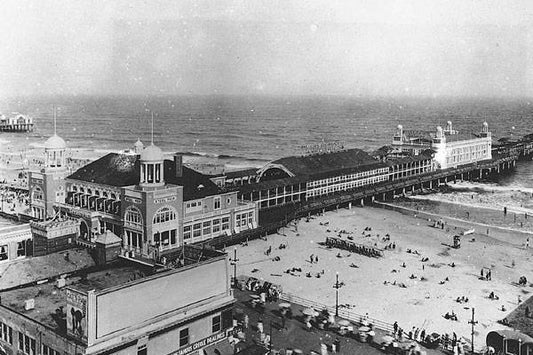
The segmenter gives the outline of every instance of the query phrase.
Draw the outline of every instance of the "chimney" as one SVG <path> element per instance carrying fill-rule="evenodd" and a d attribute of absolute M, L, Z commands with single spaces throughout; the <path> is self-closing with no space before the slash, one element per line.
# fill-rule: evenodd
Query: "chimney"
<path fill-rule="evenodd" d="M 29 299 L 25 300 L 24 305 L 25 303 L 25 310 L 31 310 L 35 308 L 35 301 L 32 297 L 32 299 Z"/>
<path fill-rule="evenodd" d="M 174 156 L 175 175 L 175 177 L 182 177 L 183 171 L 183 158 L 182 154 L 178 153 L 175 153 Z"/>

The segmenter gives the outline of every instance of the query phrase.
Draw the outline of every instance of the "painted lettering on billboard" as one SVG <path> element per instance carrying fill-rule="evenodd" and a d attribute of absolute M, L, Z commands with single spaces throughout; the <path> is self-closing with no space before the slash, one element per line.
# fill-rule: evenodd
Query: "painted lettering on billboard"
<path fill-rule="evenodd" d="M 72 335 L 78 338 L 85 340 L 87 339 L 87 296 L 80 292 L 70 289 L 66 289 L 67 307 L 67 330 L 68 334 Z"/>
<path fill-rule="evenodd" d="M 209 345 L 217 342 L 225 338 L 226 338 L 227 334 L 223 332 L 221 332 L 211 336 L 198 341 L 191 344 L 173 353 L 172 355 L 186 355 L 194 351 L 200 350 Z"/>

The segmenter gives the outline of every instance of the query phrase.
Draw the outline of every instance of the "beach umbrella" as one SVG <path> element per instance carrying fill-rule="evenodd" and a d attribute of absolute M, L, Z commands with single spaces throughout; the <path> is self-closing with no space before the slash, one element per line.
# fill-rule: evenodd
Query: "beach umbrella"
<path fill-rule="evenodd" d="M 313 317 L 318 315 L 318 311 L 317 313 L 313 308 L 305 308 L 302 312 L 304 315 Z"/>
<path fill-rule="evenodd" d="M 350 321 L 346 320 L 347 319 L 343 319 L 339 321 L 338 320 L 338 324 L 341 326 L 349 326 L 351 324 Z"/>
<path fill-rule="evenodd" d="M 366 332 L 370 331 L 370 328 L 366 326 L 363 326 L 359 328 L 358 331 L 361 332 Z"/>
<path fill-rule="evenodd" d="M 281 303 L 277 306 L 280 308 L 290 308 L 291 306 L 291 304 L 286 302 L 282 302 L 284 303 Z"/>

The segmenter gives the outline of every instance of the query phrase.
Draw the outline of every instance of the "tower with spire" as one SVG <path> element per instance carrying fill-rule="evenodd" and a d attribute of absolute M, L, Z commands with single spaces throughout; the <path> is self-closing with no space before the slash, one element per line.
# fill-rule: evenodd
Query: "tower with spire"
<path fill-rule="evenodd" d="M 28 186 L 30 195 L 30 210 L 32 217 L 41 221 L 54 217 L 55 213 L 54 206 L 55 203 L 64 203 L 66 195 L 64 179 L 68 172 L 66 164 L 66 144 L 64 140 L 57 135 L 56 111 L 54 106 L 54 134 L 44 143 L 44 163 L 40 171 L 30 171 L 29 174 Z"/>
<path fill-rule="evenodd" d="M 150 144 L 143 148 L 140 138 L 133 148 L 138 156 L 138 167 L 139 179 L 136 185 L 124 187 L 121 208 L 125 222 L 123 233 L 123 247 L 127 252 L 144 257 L 157 259 L 163 251 L 175 245 L 181 226 L 177 223 L 183 217 L 183 187 L 166 183 L 165 178 L 165 163 L 163 151 L 154 143 L 154 116 L 152 112 L 151 119 L 151 135 Z M 170 171 L 171 162 L 167 161 L 167 170 Z M 139 221 L 136 223 L 128 223 L 129 220 Z"/>

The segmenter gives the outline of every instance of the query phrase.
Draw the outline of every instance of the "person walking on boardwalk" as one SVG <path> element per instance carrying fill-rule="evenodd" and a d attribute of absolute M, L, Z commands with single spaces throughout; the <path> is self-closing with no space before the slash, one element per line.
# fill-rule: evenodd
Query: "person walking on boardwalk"
<path fill-rule="evenodd" d="M 263 328 L 263 323 L 262 318 L 259 318 L 257 325 L 257 329 L 260 334 L 262 334 L 264 329 Z"/>
<path fill-rule="evenodd" d="M 395 337 L 398 331 L 398 324 L 396 320 L 393 325 L 393 328 L 394 332 L 393 333 Z"/>
<path fill-rule="evenodd" d="M 314 261 L 314 254 L 311 254 L 310 257 L 310 263 L 313 263 Z"/>
<path fill-rule="evenodd" d="M 244 328 L 247 329 L 248 329 L 249 325 L 249 318 L 248 314 L 245 314 L 244 317 Z"/>

